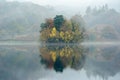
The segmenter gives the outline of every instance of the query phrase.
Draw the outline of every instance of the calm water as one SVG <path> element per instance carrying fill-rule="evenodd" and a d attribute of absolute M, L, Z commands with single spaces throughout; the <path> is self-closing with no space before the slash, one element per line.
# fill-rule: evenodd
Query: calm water
<path fill-rule="evenodd" d="M 120 45 L 107 45 L 109 44 L 103 45 L 78 45 L 80 46 L 72 45 L 66 45 L 62 46 L 54 45 L 30 45 L 27 44 L 23 45 L 1 45 L 0 48 L 0 80 L 120 80 Z"/>

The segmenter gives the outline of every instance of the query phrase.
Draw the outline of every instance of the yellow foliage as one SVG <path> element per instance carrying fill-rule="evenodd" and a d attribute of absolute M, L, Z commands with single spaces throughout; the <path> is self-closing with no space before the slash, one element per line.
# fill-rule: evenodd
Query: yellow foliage
<path fill-rule="evenodd" d="M 56 52 L 54 51 L 50 51 L 51 57 L 54 62 L 55 62 L 56 58 Z"/>
<path fill-rule="evenodd" d="M 61 51 L 60 49 L 60 54 L 59 54 L 62 58 L 63 56 L 67 58 L 71 56 L 72 56 L 73 52 L 74 51 L 70 48 L 67 47 L 63 48 Z"/>
<path fill-rule="evenodd" d="M 64 31 L 66 32 L 61 31 L 60 34 L 60 38 L 63 38 L 61 39 L 65 41 L 66 42 L 70 42 L 68 41 L 72 40 L 74 35 L 73 35 L 72 31 Z"/>
<path fill-rule="evenodd" d="M 64 39 L 67 43 L 68 42 L 73 39 L 73 37 L 72 33 L 71 33 L 67 31 L 66 30 Z"/>
<path fill-rule="evenodd" d="M 64 49 L 60 50 L 60 56 L 63 57 L 64 55 Z"/>
<path fill-rule="evenodd" d="M 60 33 L 60 37 L 64 40 L 64 32 L 62 30 Z"/>
<path fill-rule="evenodd" d="M 50 32 L 50 37 L 56 37 L 57 31 L 55 27 L 53 27 L 51 33 Z"/>

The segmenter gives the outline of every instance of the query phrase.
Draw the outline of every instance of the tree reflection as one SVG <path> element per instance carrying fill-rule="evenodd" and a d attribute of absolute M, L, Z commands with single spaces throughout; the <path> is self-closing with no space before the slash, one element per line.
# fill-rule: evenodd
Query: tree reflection
<path fill-rule="evenodd" d="M 99 77 L 104 79 L 107 80 L 110 76 L 112 77 L 119 73 L 120 71 L 120 56 L 119 51 L 120 53 L 120 47 L 118 46 L 92 46 L 84 47 L 80 45 L 79 46 L 67 45 L 62 46 L 54 45 L 45 45 L 40 47 L 40 51 L 41 63 L 48 69 L 53 69 L 57 72 L 63 72 L 64 69 L 68 67 L 77 71 L 82 69 L 82 67 L 85 71 L 87 76 L 90 77 L 95 77 L 99 76 Z"/>
<path fill-rule="evenodd" d="M 40 51 L 41 55 L 40 53 L 41 60 L 40 62 L 45 65 L 46 68 L 51 69 L 53 68 L 56 72 L 63 72 L 63 70 L 67 67 L 69 67 L 73 69 L 78 70 L 82 68 L 84 64 L 85 60 L 85 57 L 83 53 L 85 51 L 83 47 L 84 46 L 78 46 L 80 47 L 76 46 L 64 45 L 65 46 L 61 45 L 63 46 L 49 45 L 44 45 L 46 46 L 42 46 L 40 47 Z"/>
<path fill-rule="evenodd" d="M 109 80 L 109 77 L 113 77 L 119 73 L 120 73 L 120 48 L 119 44 L 118 46 L 113 45 L 111 46 L 89 46 L 89 52 L 86 56 L 86 61 L 84 67 L 84 68 L 86 71 L 87 76 L 89 77 L 94 76 L 94 77 L 99 76 L 101 78 L 103 78 L 103 80 Z"/>

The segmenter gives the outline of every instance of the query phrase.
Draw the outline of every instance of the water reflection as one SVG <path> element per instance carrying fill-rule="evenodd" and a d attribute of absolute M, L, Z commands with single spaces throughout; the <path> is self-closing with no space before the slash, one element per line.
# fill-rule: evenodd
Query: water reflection
<path fill-rule="evenodd" d="M 85 58 L 84 54 L 83 54 L 85 50 L 84 50 L 83 46 L 78 46 L 80 47 L 76 46 L 64 45 L 65 46 L 61 45 L 62 46 L 54 45 L 55 46 L 51 45 L 47 45 L 40 47 L 40 53 L 41 53 L 40 55 L 41 59 L 41 63 L 44 64 L 45 64 L 46 68 L 52 69 L 50 68 L 52 68 L 56 71 L 58 71 L 63 72 L 63 68 L 64 69 L 67 67 L 69 67 L 73 69 L 77 70 L 82 68 L 85 62 Z"/>
<path fill-rule="evenodd" d="M 97 76 L 102 77 L 102 78 L 107 80 L 109 77 L 112 77 L 119 73 L 120 73 L 120 46 L 112 46 L 114 45 L 108 46 L 107 45 L 101 46 L 97 46 L 93 45 L 95 46 L 89 46 L 89 52 L 86 57 L 86 62 L 84 63 L 86 63 L 84 67 L 84 69 L 85 69 L 88 76 L 88 77 L 93 76 Z M 114 80 L 116 80 L 115 78 Z"/>
<path fill-rule="evenodd" d="M 101 80 L 102 77 L 102 79 L 111 80 L 120 80 L 120 46 L 112 45 L 111 46 L 105 45 L 92 45 L 86 46 L 82 45 L 76 46 L 70 45 L 58 46 L 48 45 L 40 46 L 38 49 L 38 46 L 25 46 L 23 47 L 22 45 L 18 46 L 17 45 L 15 46 L 0 46 L 0 80 L 40 80 L 44 79 L 49 80 L 74 80 L 72 79 L 81 80 L 79 79 L 86 80 L 96 80 Z"/>
<path fill-rule="evenodd" d="M 98 46 L 94 45 L 85 46 L 83 47 L 82 45 L 76 46 L 71 46 L 65 45 L 67 46 L 44 46 L 40 47 L 40 53 L 41 63 L 46 66 L 44 67 L 48 69 L 53 69 L 58 72 L 63 72 L 64 76 L 64 70 L 68 68 L 68 67 L 78 72 L 81 70 L 84 70 L 88 78 L 92 77 L 98 77 L 107 80 L 110 78 L 108 77 L 113 77 L 119 73 L 120 73 L 120 46 L 110 45 L 112 46 L 105 45 L 101 46 L 103 45 Z M 75 74 L 78 75 L 80 74 Z"/>

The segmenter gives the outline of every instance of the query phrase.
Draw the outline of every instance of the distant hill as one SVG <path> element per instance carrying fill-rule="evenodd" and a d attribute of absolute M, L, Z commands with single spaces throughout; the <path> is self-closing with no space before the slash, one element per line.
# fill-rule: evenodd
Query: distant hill
<path fill-rule="evenodd" d="M 119 37 L 120 34 L 116 29 L 114 26 L 103 24 L 100 24 L 96 25 L 92 28 L 88 30 L 89 40 L 92 41 L 116 41 L 120 40 L 120 35 Z"/>
<path fill-rule="evenodd" d="M 1 1 L 0 2 L 0 40 L 11 40 L 9 39 L 16 40 L 38 40 L 39 36 L 40 24 L 47 18 L 49 18 L 55 16 L 57 13 L 53 8 L 49 7 L 42 6 L 28 2 L 7 2 L 3 0 Z M 89 37 L 90 40 L 94 41 L 98 40 L 99 41 L 104 41 L 120 40 L 119 36 L 120 34 L 120 13 L 114 10 L 115 9 L 109 9 L 106 4 L 105 6 L 102 7 L 98 9 L 96 7 L 92 9 L 89 6 L 86 10 L 86 16 L 85 14 L 83 18 L 86 23 L 87 27 L 87 33 Z M 65 15 L 64 12 L 63 15 Z"/>
<path fill-rule="evenodd" d="M 0 40 L 11 39 L 15 39 L 17 35 L 18 38 L 20 34 L 21 35 L 29 35 L 31 34 L 31 36 L 38 35 L 40 28 L 41 27 L 39 27 L 41 23 L 45 18 L 52 17 L 55 12 L 52 8 L 45 7 L 37 5 L 38 4 L 29 3 L 25 2 L 27 3 L 12 2 L 8 2 L 2 1 L 0 3 Z M 32 37 L 30 40 L 33 39 Z M 30 36 L 26 36 L 28 37 Z"/>
<path fill-rule="evenodd" d="M 120 34 L 120 13 L 114 10 L 115 9 L 110 9 L 106 6 L 104 6 L 98 9 L 94 8 L 95 9 L 92 9 L 89 7 L 86 12 L 86 15 L 84 17 L 85 20 L 87 25 L 89 37 L 90 37 L 90 40 L 100 41 L 102 41 L 100 40 L 105 41 L 120 40 L 119 36 Z M 94 33 L 94 37 L 93 35 Z"/>

